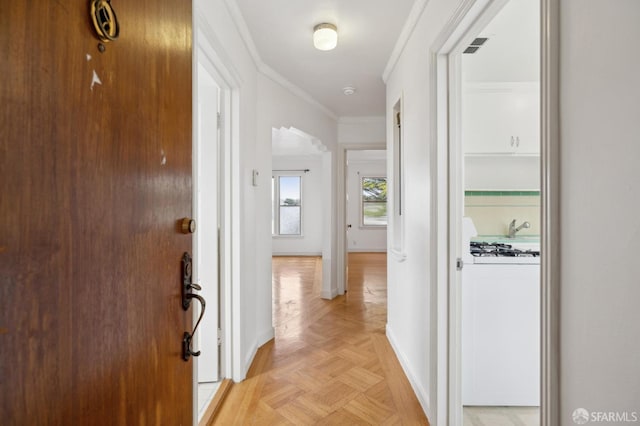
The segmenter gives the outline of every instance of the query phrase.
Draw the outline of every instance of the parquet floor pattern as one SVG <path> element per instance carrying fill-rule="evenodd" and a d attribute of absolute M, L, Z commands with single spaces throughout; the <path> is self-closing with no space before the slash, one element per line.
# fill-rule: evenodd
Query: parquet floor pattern
<path fill-rule="evenodd" d="M 274 324 L 277 337 L 259 349 L 245 381 L 234 385 L 214 420 L 214 424 L 229 425 L 427 425 L 427 420 L 384 334 L 386 319 L 386 253 L 352 253 L 349 257 L 349 292 L 330 301 L 320 299 L 322 262 L 318 257 L 274 257 L 273 264 Z"/>

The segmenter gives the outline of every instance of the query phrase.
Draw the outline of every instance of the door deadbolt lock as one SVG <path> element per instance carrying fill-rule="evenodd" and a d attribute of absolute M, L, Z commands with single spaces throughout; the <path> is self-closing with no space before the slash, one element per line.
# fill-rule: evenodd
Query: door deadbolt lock
<path fill-rule="evenodd" d="M 196 224 L 195 220 L 188 218 L 183 218 L 181 222 L 181 231 L 183 234 L 187 234 L 194 233 L 196 229 Z"/>

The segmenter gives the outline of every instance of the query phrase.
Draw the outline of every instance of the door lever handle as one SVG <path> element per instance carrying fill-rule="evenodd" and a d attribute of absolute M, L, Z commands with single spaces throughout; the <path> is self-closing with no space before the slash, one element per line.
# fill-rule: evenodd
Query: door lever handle
<path fill-rule="evenodd" d="M 205 299 L 201 295 L 191 293 L 187 295 L 187 299 L 194 299 L 198 300 L 201 304 L 201 309 L 200 314 L 192 333 L 185 332 L 183 336 L 183 341 L 182 345 L 183 349 L 183 360 L 188 361 L 191 356 L 198 357 L 201 353 L 201 351 L 193 352 L 191 347 L 192 339 L 195 334 L 198 327 L 204 315 L 206 307 L 206 303 Z"/>
<path fill-rule="evenodd" d="M 182 349 L 182 357 L 184 361 L 188 361 L 191 356 L 200 356 L 200 351 L 194 353 L 191 347 L 193 338 L 205 312 L 206 302 L 204 298 L 197 294 L 193 293 L 193 290 L 199 291 L 203 288 L 198 284 L 192 282 L 192 259 L 189 253 L 184 252 L 182 260 L 182 281 L 181 285 L 182 301 L 182 308 L 186 311 L 190 308 L 192 298 L 199 301 L 201 305 L 201 311 L 192 333 L 186 332 L 183 334 Z"/>

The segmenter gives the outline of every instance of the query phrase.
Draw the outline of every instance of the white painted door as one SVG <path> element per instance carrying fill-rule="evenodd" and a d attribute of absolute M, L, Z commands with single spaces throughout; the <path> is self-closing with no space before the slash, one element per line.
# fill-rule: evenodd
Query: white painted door
<path fill-rule="evenodd" d="M 198 345 L 201 355 L 197 358 L 198 368 L 198 383 L 219 381 L 219 350 L 218 339 L 219 317 L 219 194 L 219 160 L 220 156 L 219 139 L 220 88 L 207 68 L 207 63 L 199 60 L 197 72 L 197 124 L 197 138 L 194 165 L 196 169 L 194 210 L 197 226 L 194 242 L 194 279 L 203 289 L 199 292 L 206 301 L 206 311 L 197 333 Z"/>

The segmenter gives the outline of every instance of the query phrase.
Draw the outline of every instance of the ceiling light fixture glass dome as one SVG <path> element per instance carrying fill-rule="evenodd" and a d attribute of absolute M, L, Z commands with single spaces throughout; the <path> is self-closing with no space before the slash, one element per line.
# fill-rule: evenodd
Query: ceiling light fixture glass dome
<path fill-rule="evenodd" d="M 338 36 L 337 32 L 337 28 L 335 25 L 327 23 L 322 23 L 314 26 L 313 42 L 315 48 L 321 50 L 326 51 L 334 49 L 337 45 L 337 40 Z"/>

